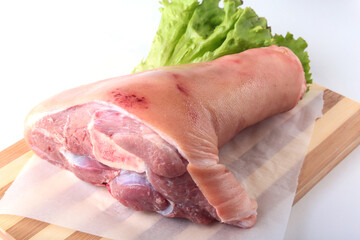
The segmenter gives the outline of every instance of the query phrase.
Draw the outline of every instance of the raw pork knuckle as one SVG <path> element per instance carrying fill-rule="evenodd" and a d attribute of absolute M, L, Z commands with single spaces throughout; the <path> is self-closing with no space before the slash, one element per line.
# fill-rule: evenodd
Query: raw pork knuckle
<path fill-rule="evenodd" d="M 237 54 L 225 56 L 210 62 L 167 67 L 109 79 L 65 91 L 36 106 L 27 117 L 25 127 L 25 139 L 37 155 L 56 165 L 71 171 L 82 180 L 93 184 L 106 186 L 113 197 L 124 205 L 137 210 L 155 211 L 167 217 L 182 217 L 198 223 L 207 223 L 218 221 L 244 228 L 249 228 L 255 224 L 257 204 L 247 193 L 231 172 L 219 162 L 218 149 L 243 129 L 273 115 L 287 111 L 294 107 L 302 97 L 307 88 L 301 63 L 288 48 L 272 46 L 271 47 L 252 49 Z"/>

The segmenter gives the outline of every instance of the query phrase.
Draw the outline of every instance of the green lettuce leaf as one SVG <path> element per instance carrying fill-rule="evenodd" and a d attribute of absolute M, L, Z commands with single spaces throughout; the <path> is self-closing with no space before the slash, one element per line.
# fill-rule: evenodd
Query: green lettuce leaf
<path fill-rule="evenodd" d="M 237 53 L 253 48 L 263 47 L 272 45 L 285 46 L 291 49 L 299 58 L 303 66 L 307 83 L 312 83 L 308 55 L 306 51 L 307 44 L 302 38 L 294 39 L 292 34 L 288 33 L 285 37 L 276 34 L 273 36 L 265 18 L 258 16 L 252 8 L 239 8 L 242 4 L 242 0 L 224 0 L 224 8 L 219 7 L 220 0 L 203 0 L 201 4 L 196 0 L 164 0 L 160 3 L 164 6 L 160 10 L 162 15 L 159 27 L 146 60 L 142 61 L 133 71 L 137 72 L 165 66 L 210 61 L 225 55 Z"/>

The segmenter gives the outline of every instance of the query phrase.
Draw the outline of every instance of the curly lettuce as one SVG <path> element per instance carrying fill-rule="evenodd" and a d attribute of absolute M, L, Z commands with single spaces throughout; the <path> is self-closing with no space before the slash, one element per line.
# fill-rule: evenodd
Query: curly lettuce
<path fill-rule="evenodd" d="M 254 10 L 248 7 L 244 8 L 238 7 L 243 4 L 241 0 L 224 0 L 224 7 L 219 7 L 220 0 L 203 0 L 201 4 L 196 0 L 164 0 L 160 3 L 164 6 L 160 10 L 162 14 L 158 30 L 152 44 L 151 49 L 146 59 L 141 62 L 133 71 L 137 72 L 165 66 L 210 61 L 225 55 L 237 53 L 253 48 L 264 47 L 272 45 L 285 46 L 292 50 L 299 58 L 303 66 L 307 84 L 312 83 L 309 57 L 306 51 L 307 44 L 305 40 L 301 38 L 295 39 L 292 34 L 288 33 L 285 37 L 281 35 L 272 35 L 270 27 L 268 27 L 266 19 L 257 15 Z"/>

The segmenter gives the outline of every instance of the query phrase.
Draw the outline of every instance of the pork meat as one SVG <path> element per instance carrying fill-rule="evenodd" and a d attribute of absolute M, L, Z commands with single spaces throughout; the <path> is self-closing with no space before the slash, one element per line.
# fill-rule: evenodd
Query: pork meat
<path fill-rule="evenodd" d="M 307 88 L 301 62 L 288 48 L 272 46 L 264 48 L 253 49 L 237 54 L 225 56 L 215 61 L 162 68 L 105 80 L 68 90 L 53 97 L 35 107 L 27 117 L 25 127 L 25 139 L 36 154 L 54 164 L 71 171 L 79 178 L 92 184 L 106 186 L 113 197 L 124 205 L 137 210 L 155 211 L 167 217 L 182 217 L 198 223 L 207 223 L 217 221 L 245 228 L 255 225 L 257 204 L 247 193 L 231 172 L 219 160 L 217 150 L 243 129 L 273 115 L 289 110 L 294 107 L 304 94 Z"/>

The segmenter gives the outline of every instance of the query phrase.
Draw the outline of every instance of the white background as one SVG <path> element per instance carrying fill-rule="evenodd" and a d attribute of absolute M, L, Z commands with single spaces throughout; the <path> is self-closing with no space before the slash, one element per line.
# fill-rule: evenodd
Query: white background
<path fill-rule="evenodd" d="M 96 1 L 92 0 L 82 1 L 40 1 L 0 0 L 0 117 L 0 151 L 22 138 L 23 122 L 28 111 L 39 102 L 62 90 L 79 85 L 111 77 L 129 73 L 148 52 L 160 18 L 158 0 L 108 1 Z M 260 16 L 265 16 L 274 33 L 284 34 L 288 31 L 307 40 L 314 82 L 327 87 L 335 91 L 360 102 L 360 13 L 360 1 L 354 0 L 337 1 L 333 0 L 321 1 L 252 0 L 246 2 L 246 6 L 252 6 Z M 360 239 L 360 148 L 358 147 L 327 176 L 293 207 L 285 239 Z"/>

